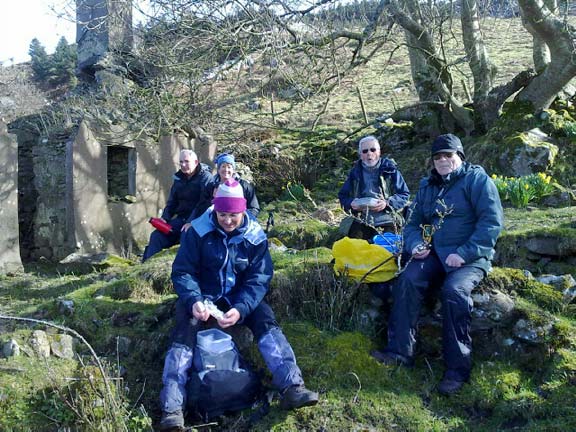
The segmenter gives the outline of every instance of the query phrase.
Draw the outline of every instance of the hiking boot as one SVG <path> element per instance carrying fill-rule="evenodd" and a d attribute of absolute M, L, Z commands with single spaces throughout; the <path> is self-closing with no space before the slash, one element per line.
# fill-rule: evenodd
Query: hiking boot
<path fill-rule="evenodd" d="M 379 362 L 385 365 L 390 366 L 402 366 L 409 367 L 413 366 L 413 362 L 399 355 L 390 352 L 384 351 L 374 350 L 369 354 Z"/>
<path fill-rule="evenodd" d="M 304 385 L 295 385 L 288 388 L 284 391 L 282 395 L 282 399 L 280 403 L 280 407 L 285 410 L 295 409 L 303 407 L 316 405 L 318 401 L 319 397 L 318 393 L 309 390 L 304 387 Z"/>
<path fill-rule="evenodd" d="M 437 389 L 440 394 L 447 396 L 454 394 L 460 391 L 463 386 L 465 382 L 461 380 L 450 378 L 444 377 L 438 385 Z"/>
<path fill-rule="evenodd" d="M 159 425 L 159 430 L 163 432 L 172 431 L 178 431 L 183 430 L 184 426 L 184 419 L 183 414 L 181 410 L 179 410 L 172 412 L 163 412 Z"/>

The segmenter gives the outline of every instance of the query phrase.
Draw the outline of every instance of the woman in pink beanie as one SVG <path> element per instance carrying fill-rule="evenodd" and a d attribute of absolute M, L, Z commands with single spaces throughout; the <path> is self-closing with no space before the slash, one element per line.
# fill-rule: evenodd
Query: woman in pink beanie
<path fill-rule="evenodd" d="M 213 200 L 213 207 L 205 211 L 182 236 L 181 245 L 172 267 L 172 281 L 178 297 L 171 345 L 165 359 L 163 375 L 163 387 L 160 397 L 163 414 L 160 423 L 160 431 L 184 427 L 184 412 L 186 408 L 186 383 L 192 365 L 197 332 L 214 323 L 224 329 L 237 325 L 245 325 L 251 330 L 266 364 L 272 375 L 272 381 L 281 393 L 280 407 L 287 410 L 314 405 L 318 402 L 318 393 L 306 389 L 294 352 L 279 326 L 271 308 L 264 299 L 274 272 L 266 235 L 257 221 L 252 217 L 247 217 L 246 202 L 241 185 L 233 178 L 219 185 Z M 206 299 L 210 300 L 223 312 L 223 316 L 213 317 L 203 303 Z"/>
<path fill-rule="evenodd" d="M 244 214 L 247 209 L 242 187 L 238 181 L 231 179 L 220 185 L 216 191 L 213 201 L 214 210 L 216 213 L 218 223 L 225 232 L 229 233 L 235 230 L 242 223 Z"/>

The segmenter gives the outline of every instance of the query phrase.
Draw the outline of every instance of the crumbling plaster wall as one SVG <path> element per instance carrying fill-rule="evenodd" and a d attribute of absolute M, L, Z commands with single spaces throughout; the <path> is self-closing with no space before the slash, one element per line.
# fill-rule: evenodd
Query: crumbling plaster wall
<path fill-rule="evenodd" d="M 0 119 L 0 159 L 4 167 L 0 172 L 0 227 L 0 273 L 7 273 L 22 271 L 22 264 L 20 256 L 19 243 L 18 216 L 18 150 L 16 137 L 12 134 L 8 134 L 6 126 Z"/>
<path fill-rule="evenodd" d="M 177 169 L 180 149 L 189 145 L 175 137 L 163 140 L 160 144 L 132 140 L 118 128 L 105 128 L 86 122 L 82 122 L 74 139 L 69 142 L 68 156 L 69 160 L 68 167 L 69 196 L 68 213 L 70 241 L 75 252 L 88 253 L 107 251 L 123 255 L 140 252 L 146 244 L 152 228 L 148 223 L 148 218 L 158 215 L 159 209 L 164 208 L 172 182 L 172 176 Z M 108 196 L 107 167 L 107 150 L 115 144 L 135 150 L 135 190 L 132 200 L 116 200 Z"/>
<path fill-rule="evenodd" d="M 58 136 L 46 137 L 38 129 L 39 116 L 29 116 L 11 124 L 11 129 L 17 138 L 17 143 L 12 134 L 1 134 L 3 158 L 7 163 L 8 170 L 4 173 L 2 209 L 0 216 L 3 228 L 3 250 L 24 262 L 42 259 L 58 261 L 72 253 L 97 253 L 106 251 L 122 255 L 136 254 L 142 251 L 152 230 L 147 219 L 159 214 L 164 207 L 173 181 L 173 175 L 178 169 L 179 151 L 184 148 L 195 148 L 201 161 L 210 165 L 216 152 L 215 142 L 205 143 L 190 137 L 182 132 L 163 137 L 159 143 L 134 139 L 124 126 L 84 121 L 67 133 L 61 132 Z M 122 197 L 110 193 L 110 184 L 126 185 L 130 191 Z M 117 157 L 110 160 L 108 156 L 118 155 L 118 149 L 124 149 L 129 156 L 124 170 Z M 6 259 L 0 259 L 0 272 L 2 267 Z"/>

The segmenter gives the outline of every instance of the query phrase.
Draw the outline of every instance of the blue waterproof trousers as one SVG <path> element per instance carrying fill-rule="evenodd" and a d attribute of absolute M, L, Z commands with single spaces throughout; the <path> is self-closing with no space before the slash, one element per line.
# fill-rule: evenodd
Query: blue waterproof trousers
<path fill-rule="evenodd" d="M 393 305 L 388 328 L 388 344 L 385 351 L 408 363 L 413 363 L 417 325 L 421 307 L 424 296 L 434 289 L 440 289 L 440 296 L 442 304 L 443 330 L 443 356 L 446 368 L 445 376 L 455 380 L 465 381 L 469 379 L 471 367 L 471 344 L 470 329 L 472 306 L 471 292 L 484 277 L 484 272 L 479 268 L 464 266 L 447 273 L 433 250 L 425 260 L 412 260 L 393 286 Z"/>
<path fill-rule="evenodd" d="M 186 402 L 186 384 L 193 365 L 193 353 L 196 342 L 196 336 L 199 331 L 208 327 L 206 323 L 195 320 L 182 302 L 178 301 L 176 305 L 176 325 L 172 334 L 172 342 L 165 359 L 163 374 L 163 388 L 160 394 L 161 409 L 165 412 L 173 412 L 185 408 Z M 301 372 L 297 365 L 293 350 L 279 327 L 272 310 L 266 302 L 262 301 L 257 308 L 240 323 L 250 328 L 258 345 L 259 350 L 273 378 L 273 383 L 279 390 L 283 390 L 291 386 L 304 384 Z"/>
<path fill-rule="evenodd" d="M 149 242 L 144 251 L 142 258 L 142 262 L 144 262 L 154 255 L 161 251 L 177 244 L 180 242 L 181 232 L 182 227 L 187 221 L 183 218 L 177 217 L 167 222 L 172 226 L 172 230 L 169 234 L 165 234 L 157 230 L 155 230 L 151 233 Z"/>

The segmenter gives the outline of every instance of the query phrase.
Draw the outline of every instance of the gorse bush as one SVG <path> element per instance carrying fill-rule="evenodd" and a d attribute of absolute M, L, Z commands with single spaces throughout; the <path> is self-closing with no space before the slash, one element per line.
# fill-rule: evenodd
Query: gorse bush
<path fill-rule="evenodd" d="M 551 176 L 541 173 L 518 177 L 505 177 L 494 174 L 492 178 L 496 186 L 502 201 L 509 201 L 515 207 L 520 208 L 524 208 L 532 201 L 537 201 L 547 195 L 551 194 L 554 190 Z"/>

